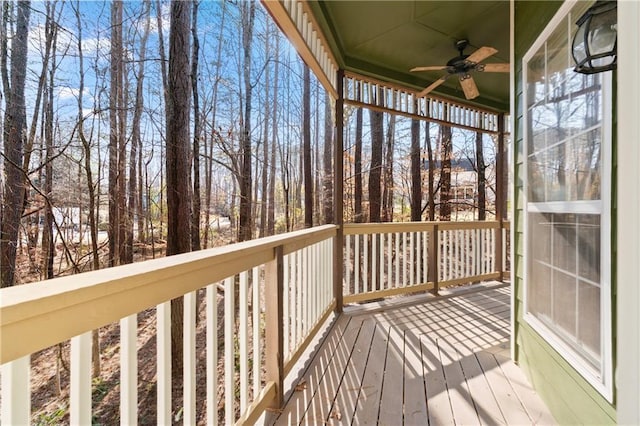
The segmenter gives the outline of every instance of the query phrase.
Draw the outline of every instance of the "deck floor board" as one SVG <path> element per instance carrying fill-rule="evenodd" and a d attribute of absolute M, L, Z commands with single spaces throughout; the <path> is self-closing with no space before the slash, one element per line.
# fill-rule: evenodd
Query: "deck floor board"
<path fill-rule="evenodd" d="M 461 292 L 445 298 L 417 298 L 414 303 L 390 304 L 374 309 L 353 310 L 340 316 L 313 358 L 307 362 L 297 391 L 292 392 L 281 414 L 276 420 L 276 424 L 379 424 L 383 425 L 554 424 L 553 418 L 539 396 L 533 391 L 524 374 L 509 358 L 510 292 L 508 287 L 493 286 L 474 292 Z"/>

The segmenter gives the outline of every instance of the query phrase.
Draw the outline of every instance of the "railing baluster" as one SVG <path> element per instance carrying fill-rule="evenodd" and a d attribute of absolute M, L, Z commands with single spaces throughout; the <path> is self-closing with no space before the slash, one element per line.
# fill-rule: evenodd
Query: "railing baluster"
<path fill-rule="evenodd" d="M 352 235 L 345 235 L 346 245 L 346 251 L 345 255 L 346 259 L 345 266 L 345 283 L 346 285 L 343 291 L 345 293 L 350 294 L 351 292 L 352 279 L 351 274 L 353 269 L 352 264 L 352 258 L 351 245 Z"/>
<path fill-rule="evenodd" d="M 415 253 L 414 234 L 412 231 L 409 235 L 410 243 L 410 261 L 409 265 L 410 283 L 412 286 L 416 284 L 415 275 Z"/>
<path fill-rule="evenodd" d="M 365 292 L 365 293 L 369 291 L 368 280 L 368 267 L 369 263 L 368 254 L 368 248 L 369 244 L 368 240 L 368 236 L 369 235 L 365 234 L 361 237 L 363 237 L 364 254 L 363 271 L 363 288 L 364 288 L 363 292 Z"/>
<path fill-rule="evenodd" d="M 217 405 L 218 400 L 217 396 L 218 380 L 217 373 L 218 365 L 218 332 L 217 309 L 217 288 L 214 284 L 206 287 L 206 378 L 206 402 L 207 424 L 212 425 L 217 425 L 218 420 Z"/>
<path fill-rule="evenodd" d="M 387 259 L 387 274 L 386 278 L 387 284 L 387 288 L 392 288 L 393 279 L 392 258 L 392 252 L 393 234 L 388 232 L 387 237 L 387 249 L 386 253 Z"/>
<path fill-rule="evenodd" d="M 378 285 L 377 279 L 378 267 L 378 259 L 377 255 L 378 247 L 378 234 L 371 234 L 371 239 L 372 251 L 371 255 L 372 263 L 371 275 L 372 275 L 371 279 L 372 283 L 371 290 L 374 291 L 381 289 Z"/>
<path fill-rule="evenodd" d="M 2 403 L 0 410 L 0 423 L 7 425 L 26 425 L 31 423 L 30 417 L 31 413 L 30 371 L 30 356 L 25 356 L 2 365 L 0 369 L 1 373 L 1 387 Z"/>
<path fill-rule="evenodd" d="M 248 388 L 249 384 L 248 379 L 248 317 L 248 272 L 244 271 L 240 273 L 239 286 L 239 340 L 240 374 L 239 380 L 240 392 L 240 414 L 244 413 L 248 404 Z"/>
<path fill-rule="evenodd" d="M 137 424 L 138 415 L 137 408 L 138 404 L 137 387 L 138 372 L 137 363 L 137 348 L 136 344 L 137 336 L 137 313 L 126 317 L 120 320 L 120 418 L 121 424 Z"/>
<path fill-rule="evenodd" d="M 404 287 L 407 285 L 407 264 L 408 260 L 407 251 L 407 233 L 403 231 L 402 236 L 402 246 L 403 262 L 402 279 L 401 286 Z"/>
<path fill-rule="evenodd" d="M 252 269 L 252 277 L 251 281 L 252 285 L 252 304 L 252 336 L 253 368 L 252 377 L 253 375 L 253 398 L 255 399 L 260 391 L 261 387 L 260 372 L 261 360 L 260 341 L 261 343 L 260 322 L 260 291 L 261 287 L 259 278 L 260 272 L 260 268 L 257 266 Z"/>
<path fill-rule="evenodd" d="M 428 233 L 426 232 L 422 232 L 423 246 L 422 264 L 423 272 L 423 280 L 426 284 L 429 280 L 428 273 L 428 264 L 427 260 L 428 254 L 428 239 L 427 241 Z"/>
<path fill-rule="evenodd" d="M 91 401 L 92 390 L 91 376 L 92 332 L 86 332 L 71 339 L 71 350 L 70 392 L 70 424 L 75 425 L 82 425 L 91 424 L 92 417 L 91 412 Z"/>
<path fill-rule="evenodd" d="M 196 335 L 195 331 L 196 313 L 196 304 L 197 292 L 191 292 L 184 295 L 183 300 L 184 311 L 183 320 L 183 387 L 184 391 L 183 402 L 183 414 L 184 424 L 196 424 L 196 379 L 195 375 L 196 371 Z"/>
<path fill-rule="evenodd" d="M 360 293 L 359 289 L 360 287 L 360 271 L 361 267 L 360 252 L 360 242 L 361 236 L 357 234 L 354 235 L 355 241 L 355 254 L 354 258 L 353 265 L 355 272 L 354 290 L 353 293 L 356 294 Z"/>
<path fill-rule="evenodd" d="M 439 261 L 440 255 L 439 250 L 440 246 L 439 239 L 439 232 L 438 225 L 434 225 L 433 230 L 430 236 L 430 254 L 429 259 L 430 269 L 428 270 L 432 271 L 432 276 L 430 280 L 434 283 L 434 287 L 433 292 L 437 295 L 439 291 L 439 267 L 440 269 Z"/>
<path fill-rule="evenodd" d="M 290 285 L 290 255 L 285 255 L 283 258 L 283 296 L 284 302 L 283 306 L 284 314 L 284 327 L 283 332 L 284 358 L 288 359 L 291 352 L 290 342 L 291 324 L 290 306 L 291 308 Z"/>
<path fill-rule="evenodd" d="M 171 409 L 171 302 L 169 301 L 164 303 L 157 305 L 156 311 L 157 321 L 156 331 L 157 347 L 157 424 L 172 424 Z"/>
<path fill-rule="evenodd" d="M 235 356 L 234 352 L 235 322 L 234 284 L 235 276 L 225 279 L 224 314 L 225 332 L 224 336 L 225 346 L 225 423 L 228 425 L 235 423 L 235 411 L 234 407 L 235 393 L 234 387 L 235 379 Z"/>
<path fill-rule="evenodd" d="M 396 232 L 395 235 L 395 276 L 394 283 L 395 281 L 395 286 L 397 289 L 400 285 L 399 286 L 400 274 L 400 234 Z"/>
<path fill-rule="evenodd" d="M 304 296 L 303 292 L 302 273 L 302 250 L 298 250 L 296 253 L 296 289 L 296 334 L 295 347 L 299 344 L 302 339 L 302 326 L 303 322 L 302 301 Z"/>

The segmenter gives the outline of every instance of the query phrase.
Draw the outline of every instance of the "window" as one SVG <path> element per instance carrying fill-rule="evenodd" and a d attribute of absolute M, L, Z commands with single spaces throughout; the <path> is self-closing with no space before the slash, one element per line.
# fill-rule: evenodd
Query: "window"
<path fill-rule="evenodd" d="M 576 20 L 591 5 L 578 2 L 564 5 L 522 61 L 524 72 L 526 176 L 525 183 L 526 205 L 526 231 L 525 320 L 581 374 L 608 399 L 612 398 L 611 373 L 610 251 L 610 212 L 609 189 L 610 184 L 611 106 L 610 73 L 583 75 L 574 72 L 570 49 Z"/>

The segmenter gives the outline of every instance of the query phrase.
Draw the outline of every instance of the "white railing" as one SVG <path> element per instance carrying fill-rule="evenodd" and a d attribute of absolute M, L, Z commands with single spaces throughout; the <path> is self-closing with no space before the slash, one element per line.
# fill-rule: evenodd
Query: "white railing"
<path fill-rule="evenodd" d="M 421 222 L 370 224 L 349 224 L 344 226 L 344 277 L 343 281 L 344 303 L 356 302 L 407 293 L 431 290 L 437 292 L 438 288 L 454 285 L 501 278 L 506 268 L 506 253 L 507 223 L 483 222 Z"/>
<path fill-rule="evenodd" d="M 60 420 L 74 424 L 92 423 L 91 331 L 118 321 L 120 330 L 119 395 L 121 424 L 137 424 L 139 412 L 138 348 L 140 341 L 137 315 L 151 309 L 155 318 L 156 357 L 155 361 L 157 397 L 156 422 L 169 425 L 180 412 L 184 424 L 253 423 L 269 408 L 280 408 L 284 394 L 283 383 L 306 348 L 337 306 L 334 282 L 336 225 L 324 226 L 238 244 L 50 280 L 1 290 L 0 310 L 1 424 L 26 424 L 33 421 L 31 410 L 30 357 L 37 352 L 70 339 L 70 369 L 68 416 Z M 348 224 L 344 226 L 343 301 L 349 303 L 437 289 L 450 285 L 501 278 L 507 266 L 508 222 L 416 222 L 376 224 Z M 183 312 L 183 404 L 181 408 L 172 406 L 171 357 L 171 301 L 181 296 Z M 204 358 L 195 334 L 205 328 Z M 198 379 L 206 381 L 206 395 L 195 393 Z M 196 397 L 207 413 L 197 418 Z"/>
<path fill-rule="evenodd" d="M 384 110 L 393 113 L 453 126 L 460 128 L 494 134 L 499 132 L 498 124 L 499 116 L 497 112 L 467 105 L 447 99 L 430 95 L 419 97 L 418 92 L 389 82 L 384 82 L 346 71 L 344 78 L 343 89 L 345 102 L 357 106 Z"/>
<path fill-rule="evenodd" d="M 277 407 L 281 404 L 284 377 L 334 307 L 332 265 L 336 226 L 329 225 L 311 229 L 234 245 L 55 279 L 45 282 L 2 289 L 1 314 L 2 424 L 27 424 L 31 421 L 30 354 L 71 339 L 69 413 L 70 424 L 92 424 L 91 330 L 120 321 L 120 418 L 122 424 L 136 424 L 138 420 L 137 314 L 156 305 L 157 376 L 157 424 L 172 423 L 171 381 L 171 300 L 183 295 L 183 383 L 184 395 L 181 413 L 184 424 L 194 424 L 202 420 L 196 417 L 196 382 L 202 374 L 206 375 L 206 424 L 252 422 L 269 406 Z M 197 314 L 206 326 L 206 367 L 197 369 L 196 332 Z M 196 313 L 199 298 L 205 306 Z"/>

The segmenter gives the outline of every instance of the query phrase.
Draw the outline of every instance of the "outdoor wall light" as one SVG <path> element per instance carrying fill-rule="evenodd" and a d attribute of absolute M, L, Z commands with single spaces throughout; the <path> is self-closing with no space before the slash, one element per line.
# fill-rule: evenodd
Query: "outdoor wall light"
<path fill-rule="evenodd" d="M 576 65 L 574 71 L 585 74 L 592 74 L 615 69 L 617 65 L 617 1 L 599 0 L 583 14 L 575 24 L 579 27 L 574 37 L 572 47 L 572 54 Z"/>

